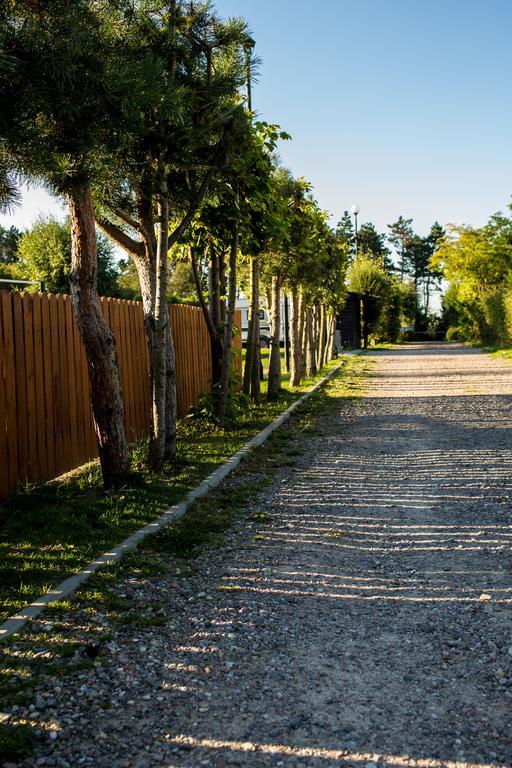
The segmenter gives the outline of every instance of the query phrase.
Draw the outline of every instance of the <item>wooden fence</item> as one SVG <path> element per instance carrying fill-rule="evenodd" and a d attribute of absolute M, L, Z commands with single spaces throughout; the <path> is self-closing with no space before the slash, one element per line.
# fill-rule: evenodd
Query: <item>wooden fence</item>
<path fill-rule="evenodd" d="M 90 403 L 86 358 L 73 316 L 70 296 L 62 295 L 0 292 L 0 498 L 4 497 L 24 483 L 48 480 L 85 463 L 98 455 Z M 141 302 L 102 299 L 102 311 L 116 338 L 125 405 L 125 425 L 129 443 L 148 435 L 150 416 L 147 348 Z M 200 394 L 211 389 L 211 353 L 208 333 L 200 308 L 174 304 L 171 308 L 171 321 L 176 351 L 178 416 L 183 416 L 198 399 Z M 235 347 L 242 348 L 239 335 L 235 340 Z M 240 325 L 239 316 L 234 321 Z"/>

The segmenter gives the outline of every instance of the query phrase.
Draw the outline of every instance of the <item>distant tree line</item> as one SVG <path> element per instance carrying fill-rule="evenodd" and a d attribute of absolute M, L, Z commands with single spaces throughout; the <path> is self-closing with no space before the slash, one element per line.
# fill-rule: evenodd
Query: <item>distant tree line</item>
<path fill-rule="evenodd" d="M 512 342 L 512 218 L 501 213 L 495 213 L 482 228 L 474 228 L 467 226 L 451 226 L 432 259 L 433 266 L 441 272 L 449 284 L 443 298 L 443 322 L 449 340 L 462 340 L 473 341 L 493 346 L 510 346 Z"/>

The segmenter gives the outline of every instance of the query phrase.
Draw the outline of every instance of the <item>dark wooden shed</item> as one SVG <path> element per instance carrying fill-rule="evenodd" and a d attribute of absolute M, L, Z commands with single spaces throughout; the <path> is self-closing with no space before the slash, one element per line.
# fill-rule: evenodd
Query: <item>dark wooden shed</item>
<path fill-rule="evenodd" d="M 357 348 L 361 348 L 361 300 L 359 294 L 353 293 L 348 293 L 343 307 L 337 318 L 337 330 L 339 330 L 342 347 Z"/>

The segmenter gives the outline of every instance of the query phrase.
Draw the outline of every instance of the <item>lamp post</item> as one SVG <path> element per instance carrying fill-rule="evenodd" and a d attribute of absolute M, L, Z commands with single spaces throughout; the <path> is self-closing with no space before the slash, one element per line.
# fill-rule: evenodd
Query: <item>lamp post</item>
<path fill-rule="evenodd" d="M 355 256 L 357 259 L 358 253 L 358 236 L 357 221 L 357 217 L 360 211 L 359 205 L 355 204 L 351 206 L 351 211 L 354 216 L 355 228 Z"/>
<path fill-rule="evenodd" d="M 252 103 L 251 80 L 251 57 L 252 51 L 256 44 L 254 39 L 249 36 L 247 36 L 244 46 L 246 55 L 246 77 L 247 97 L 247 101 L 248 109 L 251 113 L 252 109 Z"/>

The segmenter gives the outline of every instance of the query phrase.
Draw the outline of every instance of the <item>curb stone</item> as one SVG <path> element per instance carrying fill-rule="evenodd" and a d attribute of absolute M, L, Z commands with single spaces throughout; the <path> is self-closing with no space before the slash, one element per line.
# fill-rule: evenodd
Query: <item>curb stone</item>
<path fill-rule="evenodd" d="M 341 369 L 345 361 L 343 359 L 335 368 L 324 377 L 308 392 L 303 395 L 272 422 L 250 440 L 224 463 L 203 480 L 198 486 L 188 493 L 184 500 L 170 507 L 161 516 L 135 532 L 118 545 L 112 548 L 94 560 L 79 572 L 68 578 L 24 608 L 0 625 L 0 640 L 19 632 L 27 622 L 40 615 L 51 602 L 61 600 L 75 592 L 77 588 L 101 567 L 120 561 L 127 552 L 136 548 L 141 541 L 151 534 L 159 532 L 163 527 L 180 518 L 186 513 L 194 501 L 207 495 L 213 489 L 219 486 L 223 479 L 228 476 L 253 449 L 262 445 L 274 431 L 282 425 L 291 415 L 298 408 Z M 357 352 L 342 353 L 344 358 L 357 354 Z"/>

